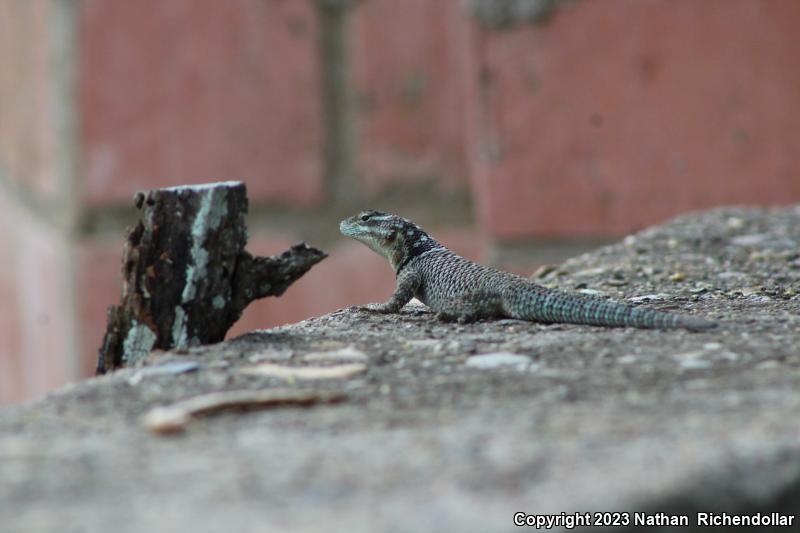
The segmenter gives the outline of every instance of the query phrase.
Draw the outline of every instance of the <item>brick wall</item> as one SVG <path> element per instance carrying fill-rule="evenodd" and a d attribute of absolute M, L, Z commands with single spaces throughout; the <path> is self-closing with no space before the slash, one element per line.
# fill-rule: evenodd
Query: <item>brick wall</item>
<path fill-rule="evenodd" d="M 541 261 L 557 261 L 567 249 L 580 249 L 586 239 L 609 239 L 687 210 L 728 203 L 786 203 L 800 200 L 800 135 L 799 4 L 794 0 L 623 0 L 551 2 L 532 0 L 360 0 L 141 0 L 0 0 L 0 161 L 0 403 L 33 398 L 62 383 L 91 374 L 105 320 L 105 308 L 119 299 L 119 260 L 124 229 L 135 217 L 130 198 L 139 189 L 237 178 L 247 183 L 251 200 L 250 249 L 259 254 L 279 252 L 302 238 L 331 254 L 282 297 L 253 304 L 231 334 L 298 320 L 354 303 L 384 299 L 393 289 L 393 275 L 381 259 L 337 234 L 338 220 L 367 205 L 401 213 L 417 220 L 463 255 L 490 261 L 516 256 L 512 269 L 527 273 Z"/>
<path fill-rule="evenodd" d="M 524 238 L 533 234 L 556 237 L 617 235 L 663 220 L 679 212 L 724 204 L 765 204 L 795 201 L 800 197 L 800 101 L 795 96 L 800 88 L 800 42 L 793 34 L 800 24 L 800 3 L 790 0 L 579 1 L 568 5 L 543 25 L 519 25 L 507 31 L 483 31 L 475 58 L 481 85 L 481 128 L 478 134 L 485 157 L 475 181 L 480 221 L 494 235 L 504 238 Z"/>

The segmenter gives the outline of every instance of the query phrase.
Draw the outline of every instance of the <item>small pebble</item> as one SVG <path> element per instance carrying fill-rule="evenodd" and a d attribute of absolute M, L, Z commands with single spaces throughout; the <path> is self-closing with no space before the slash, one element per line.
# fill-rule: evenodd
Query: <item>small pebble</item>
<path fill-rule="evenodd" d="M 157 434 L 166 434 L 175 433 L 183 431 L 191 420 L 191 414 L 184 409 L 173 407 L 155 407 L 145 415 L 142 422 L 146 429 Z"/>
<path fill-rule="evenodd" d="M 700 359 L 686 359 L 680 362 L 681 367 L 689 369 L 698 369 L 709 368 L 712 366 L 710 362 Z"/>
<path fill-rule="evenodd" d="M 742 272 L 732 271 L 728 271 L 724 272 L 721 272 L 716 276 L 722 279 L 727 279 L 743 277 L 747 276 L 748 275 Z"/>
<path fill-rule="evenodd" d="M 685 280 L 686 277 L 685 273 L 679 271 L 672 274 L 669 278 L 671 281 L 675 282 L 679 282 Z"/>
<path fill-rule="evenodd" d="M 442 341 L 434 339 L 417 339 L 405 341 L 410 346 L 416 348 L 429 349 L 433 349 L 438 351 L 442 349 L 444 343 Z"/>
<path fill-rule="evenodd" d="M 639 296 L 628 298 L 628 301 L 634 303 L 638 303 L 650 301 L 656 301 L 665 300 L 671 298 L 671 295 L 664 293 L 657 293 L 655 294 L 651 294 Z"/>
<path fill-rule="evenodd" d="M 744 226 L 744 222 L 741 218 L 737 217 L 731 217 L 725 222 L 727 222 L 727 226 L 732 229 L 740 229 Z"/>
<path fill-rule="evenodd" d="M 593 268 L 582 270 L 574 273 L 574 276 L 579 277 L 587 277 L 599 275 L 606 273 L 606 268 L 600 267 Z"/>
<path fill-rule="evenodd" d="M 196 371 L 200 368 L 200 364 L 193 361 L 187 361 L 185 362 L 175 362 L 144 367 L 139 369 L 127 380 L 129 385 L 134 386 L 138 385 L 144 378 L 153 376 L 166 375 L 176 375 L 184 373 Z"/>
<path fill-rule="evenodd" d="M 742 295 L 743 296 L 747 297 L 755 295 L 760 293 L 761 291 L 761 287 L 746 287 L 739 290 L 739 291 Z"/>
<path fill-rule="evenodd" d="M 256 363 L 264 361 L 288 361 L 293 355 L 292 350 L 287 350 L 268 349 L 259 351 L 248 356 L 248 361 L 252 363 Z"/>
<path fill-rule="evenodd" d="M 311 362 L 336 361 L 342 360 L 363 362 L 367 362 L 369 358 L 365 353 L 349 345 L 348 347 L 333 351 L 319 352 L 312 352 L 304 355 L 302 360 Z"/>
<path fill-rule="evenodd" d="M 532 279 L 542 278 L 553 272 L 557 269 L 557 266 L 549 264 L 545 264 L 547 265 L 542 265 L 537 268 L 530 277 Z"/>
<path fill-rule="evenodd" d="M 581 289 L 577 292 L 587 295 L 594 296 L 601 296 L 605 295 L 605 292 L 599 290 L 586 288 L 585 289 Z"/>
<path fill-rule="evenodd" d="M 767 235 L 763 234 L 754 234 L 750 235 L 745 235 L 734 237 L 730 239 L 730 243 L 737 246 L 753 246 L 759 244 L 763 242 L 767 239 Z"/>
<path fill-rule="evenodd" d="M 520 370 L 526 370 L 531 364 L 531 360 L 529 356 L 507 352 L 496 352 L 494 353 L 482 354 L 469 357 L 466 362 L 466 366 L 485 369 L 503 367 L 511 367 Z"/>

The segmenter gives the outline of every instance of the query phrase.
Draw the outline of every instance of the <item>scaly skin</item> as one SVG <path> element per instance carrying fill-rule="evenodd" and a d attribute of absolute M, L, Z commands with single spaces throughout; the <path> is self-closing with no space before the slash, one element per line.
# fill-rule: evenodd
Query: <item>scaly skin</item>
<path fill-rule="evenodd" d="M 416 297 L 436 312 L 440 319 L 450 321 L 469 322 L 481 319 L 510 318 L 549 323 L 568 323 L 612 327 L 627 327 L 669 329 L 682 328 L 698 331 L 716 327 L 715 323 L 701 318 L 658 311 L 546 288 L 519 276 L 477 264 L 458 255 L 433 239 L 413 222 L 395 215 L 369 210 L 340 222 L 340 231 L 345 235 L 356 239 L 387 259 L 395 270 L 397 278 L 397 290 L 387 302 L 380 304 L 370 304 L 364 308 L 374 312 L 389 313 L 398 312 L 412 297 Z"/>

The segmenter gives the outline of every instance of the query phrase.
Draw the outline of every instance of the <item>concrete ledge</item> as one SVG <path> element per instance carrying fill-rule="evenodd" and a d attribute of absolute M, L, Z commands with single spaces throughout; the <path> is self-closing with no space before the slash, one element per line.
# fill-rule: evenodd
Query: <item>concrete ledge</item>
<path fill-rule="evenodd" d="M 37 403 L 0 410 L 0 521 L 8 531 L 80 530 L 85 531 L 512 531 L 514 513 L 646 512 L 688 516 L 690 531 L 698 528 L 697 513 L 795 513 L 800 490 L 800 271 L 800 207 L 779 210 L 729 209 L 688 216 L 569 261 L 539 279 L 543 284 L 593 291 L 655 307 L 712 317 L 724 323 L 719 332 L 647 331 L 501 321 L 461 326 L 437 323 L 423 307 L 408 307 L 401 315 L 377 316 L 345 310 L 286 327 L 256 332 L 210 347 L 149 355 L 146 368 L 128 369 L 66 388 Z M 140 420 L 152 408 L 213 391 L 286 389 L 344 396 L 340 402 L 198 416 L 177 436 L 149 433 Z M 347 366 L 347 371 L 288 373 L 274 366 Z"/>

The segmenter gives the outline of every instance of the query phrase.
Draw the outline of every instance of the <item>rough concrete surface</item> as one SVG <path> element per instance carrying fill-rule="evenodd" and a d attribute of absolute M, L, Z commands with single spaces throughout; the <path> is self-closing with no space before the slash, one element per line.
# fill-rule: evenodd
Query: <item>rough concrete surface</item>
<path fill-rule="evenodd" d="M 515 511 L 532 514 L 613 511 L 688 514 L 693 529 L 697 512 L 736 513 L 799 512 L 800 489 L 800 207 L 777 210 L 728 209 L 688 216 L 567 262 L 537 278 L 544 285 L 599 292 L 610 297 L 717 319 L 722 327 L 712 332 L 659 331 L 534 324 L 509 320 L 460 325 L 438 323 L 423 307 L 408 307 L 399 315 L 377 316 L 349 309 L 275 329 L 255 332 L 218 345 L 149 355 L 145 368 L 131 368 L 62 389 L 40 402 L 0 410 L 0 528 L 3 532 L 256 531 L 511 531 Z M 189 423 L 183 433 L 162 435 L 146 430 L 141 419 L 151 409 L 213 391 L 289 389 L 343 395 L 339 402 L 206 414 Z M 347 371 L 275 372 L 276 365 L 318 367 L 348 364 Z"/>

